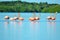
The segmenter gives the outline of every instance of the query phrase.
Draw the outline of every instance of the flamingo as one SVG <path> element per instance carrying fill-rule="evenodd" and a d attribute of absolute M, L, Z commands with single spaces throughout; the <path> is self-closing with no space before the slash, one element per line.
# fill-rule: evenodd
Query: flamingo
<path fill-rule="evenodd" d="M 46 17 L 49 19 L 47 20 L 56 20 L 56 15 L 57 11 L 54 16 L 50 16 Z"/>
<path fill-rule="evenodd" d="M 40 18 L 36 16 L 35 19 L 35 20 L 39 20 Z M 40 13 L 39 14 L 40 16 Z"/>
<path fill-rule="evenodd" d="M 18 18 L 19 17 L 14 17 L 14 20 L 17 20 Z"/>
<path fill-rule="evenodd" d="M 6 19 L 7 19 L 11 18 L 8 16 L 3 17 Z"/>
<path fill-rule="evenodd" d="M 11 21 L 15 20 L 13 19 L 15 18 L 10 18 Z"/>
<path fill-rule="evenodd" d="M 16 20 L 19 18 L 15 16 L 17 15 L 14 16 L 16 17 L 10 18 L 11 21 Z"/>
<path fill-rule="evenodd" d="M 20 13 L 18 13 L 18 20 L 24 21 L 23 20 L 25 19 L 22 17 L 20 17 Z"/>
<path fill-rule="evenodd" d="M 33 17 L 30 17 L 29 20 L 31 21 L 35 21 L 35 13 L 33 13 Z"/>
<path fill-rule="evenodd" d="M 52 18 L 51 20 L 56 20 L 56 15 L 57 11 Z"/>
<path fill-rule="evenodd" d="M 47 19 L 50 20 L 53 18 L 50 16 L 48 16 Z"/>

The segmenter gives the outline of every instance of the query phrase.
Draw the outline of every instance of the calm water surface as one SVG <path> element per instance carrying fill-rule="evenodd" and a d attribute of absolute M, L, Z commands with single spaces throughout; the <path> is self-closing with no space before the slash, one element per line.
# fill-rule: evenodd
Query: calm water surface
<path fill-rule="evenodd" d="M 29 17 L 33 16 L 32 15 L 32 13 L 21 13 L 21 16 L 26 20 L 22 21 L 17 21 L 19 22 L 15 21 L 11 21 L 7 20 L 8 21 L 4 20 L 4 16 L 9 15 L 7 16 L 13 17 L 19 15 L 16 13 L 0 13 L 0 40 L 60 40 L 60 14 L 59 12 L 56 16 L 56 20 L 54 21 L 49 22 L 49 21 L 45 18 L 51 14 L 49 13 L 40 13 L 41 14 L 39 15 L 39 13 L 35 13 L 37 14 L 35 15 L 40 16 L 40 21 L 39 19 L 39 21 L 35 21 L 33 22 L 29 21 Z M 53 16 L 53 13 L 52 14 Z"/>

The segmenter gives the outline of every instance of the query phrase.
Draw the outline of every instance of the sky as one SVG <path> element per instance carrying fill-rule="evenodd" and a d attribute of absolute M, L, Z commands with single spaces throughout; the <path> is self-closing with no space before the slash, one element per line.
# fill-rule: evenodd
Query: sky
<path fill-rule="evenodd" d="M 55 3 L 60 4 L 60 0 L 22 0 L 20 1 L 32 2 L 39 2 L 37 3 L 42 2 L 47 2 L 51 4 L 51 3 Z M 1 1 L 13 1 L 11 0 L 0 0 Z M 12 0 L 15 1 L 17 0 Z"/>

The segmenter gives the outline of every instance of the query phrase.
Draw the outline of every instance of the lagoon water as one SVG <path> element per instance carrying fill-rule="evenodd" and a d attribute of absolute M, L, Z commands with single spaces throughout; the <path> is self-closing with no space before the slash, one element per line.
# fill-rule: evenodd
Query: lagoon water
<path fill-rule="evenodd" d="M 40 13 L 40 16 L 38 12 L 37 14 L 36 12 L 36 15 L 41 17 L 40 18 L 40 20 L 39 21 L 35 21 L 33 22 L 29 21 L 29 17 L 33 16 L 32 15 L 32 13 L 21 13 L 21 16 L 26 20 L 22 21 L 14 21 L 4 20 L 4 16 L 9 15 L 7 16 L 13 17 L 19 15 L 16 13 L 0 13 L 0 40 L 60 40 L 60 13 L 57 13 L 56 18 L 56 20 L 54 21 L 49 22 L 46 17 L 50 15 L 50 13 Z M 53 16 L 53 13 L 52 14 Z"/>

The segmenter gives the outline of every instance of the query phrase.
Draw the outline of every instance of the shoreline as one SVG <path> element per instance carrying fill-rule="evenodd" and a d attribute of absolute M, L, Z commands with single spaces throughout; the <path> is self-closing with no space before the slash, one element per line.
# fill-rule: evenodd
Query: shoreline
<path fill-rule="evenodd" d="M 55 12 L 0 12 L 1 13 L 57 13 Z M 60 13 L 60 12 L 56 12 L 59 13 Z"/>

